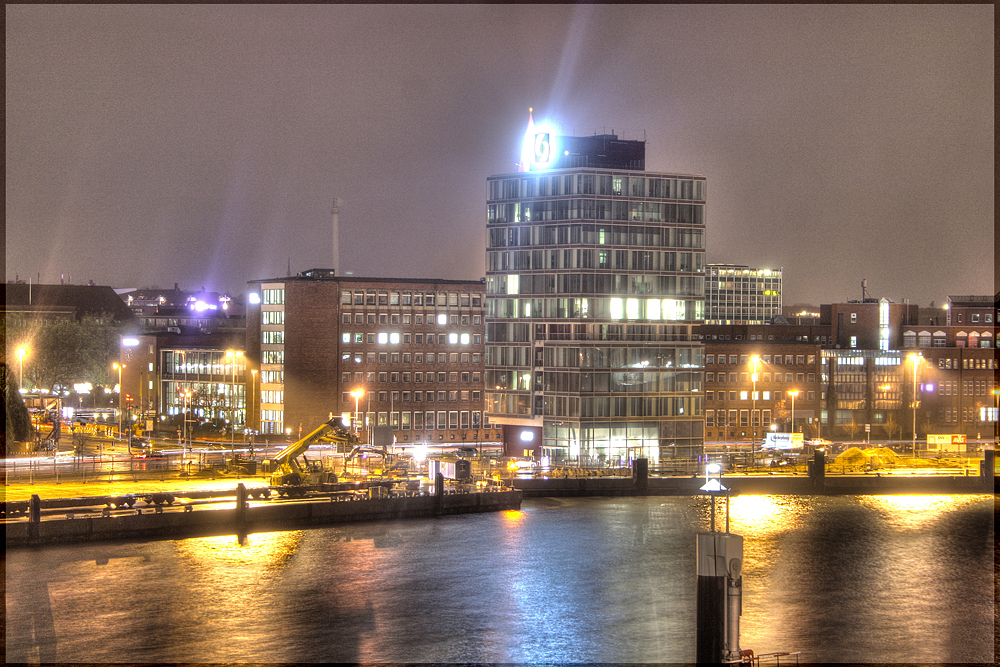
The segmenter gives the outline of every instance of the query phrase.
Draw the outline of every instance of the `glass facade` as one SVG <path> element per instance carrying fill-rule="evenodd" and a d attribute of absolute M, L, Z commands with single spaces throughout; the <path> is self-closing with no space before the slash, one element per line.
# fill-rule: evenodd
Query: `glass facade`
<path fill-rule="evenodd" d="M 160 348 L 160 414 L 174 416 L 190 410 L 190 419 L 227 422 L 241 426 L 245 423 L 246 403 L 246 365 L 243 355 L 232 357 L 222 350 Z M 186 400 L 181 394 L 188 394 Z"/>
<path fill-rule="evenodd" d="M 705 314 L 706 324 L 769 324 L 774 316 L 782 315 L 782 269 L 753 269 L 746 266 L 709 264 L 706 269 L 707 276 L 705 288 Z"/>
<path fill-rule="evenodd" d="M 705 265 L 705 178 L 625 170 L 581 168 L 493 176 L 487 180 L 486 368 L 486 414 L 495 423 L 540 426 L 543 440 L 540 453 L 554 463 L 562 461 L 613 465 L 643 456 L 653 461 L 699 454 L 703 443 L 703 348 L 692 329 L 704 321 Z"/>

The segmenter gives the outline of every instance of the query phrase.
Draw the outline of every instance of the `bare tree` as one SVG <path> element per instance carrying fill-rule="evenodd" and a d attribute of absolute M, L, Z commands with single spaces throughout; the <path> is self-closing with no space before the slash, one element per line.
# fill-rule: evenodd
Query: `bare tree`
<path fill-rule="evenodd" d="M 858 424 L 856 418 L 852 417 L 851 422 L 843 425 L 844 430 L 848 433 L 852 442 L 854 442 L 856 434 L 862 429 L 862 425 Z"/>
<path fill-rule="evenodd" d="M 881 426 L 882 430 L 886 433 L 887 438 L 891 440 L 895 439 L 899 439 L 899 434 L 901 434 L 902 426 L 893 412 L 890 412 Z"/>
<path fill-rule="evenodd" d="M 773 408 L 775 414 L 776 420 L 781 422 L 783 426 L 790 432 L 789 423 L 789 419 L 790 415 L 786 399 L 783 398 L 775 403 Z"/>

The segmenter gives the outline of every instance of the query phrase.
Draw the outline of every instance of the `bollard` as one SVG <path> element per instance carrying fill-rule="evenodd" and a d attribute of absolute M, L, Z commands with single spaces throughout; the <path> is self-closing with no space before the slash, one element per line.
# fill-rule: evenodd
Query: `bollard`
<path fill-rule="evenodd" d="M 237 485 L 236 503 L 236 523 L 238 531 L 243 532 L 246 526 L 247 512 L 248 503 L 247 500 L 247 491 L 245 486 L 242 482 Z"/>
<path fill-rule="evenodd" d="M 437 472 L 434 479 L 435 496 L 434 505 L 434 515 L 436 516 L 440 514 L 442 510 L 444 490 L 444 478 L 442 473 Z"/>
<path fill-rule="evenodd" d="M 637 494 L 641 496 L 647 495 L 648 489 L 648 459 L 644 458 L 634 460 L 632 475 Z"/>
<path fill-rule="evenodd" d="M 730 533 L 709 532 L 697 534 L 697 541 L 696 660 L 700 664 L 720 664 L 739 655 L 739 615 L 741 611 L 741 574 L 743 555 L 743 536 Z"/>
<path fill-rule="evenodd" d="M 32 494 L 29 503 L 29 521 L 32 523 L 40 523 L 40 497 L 36 494 Z"/>

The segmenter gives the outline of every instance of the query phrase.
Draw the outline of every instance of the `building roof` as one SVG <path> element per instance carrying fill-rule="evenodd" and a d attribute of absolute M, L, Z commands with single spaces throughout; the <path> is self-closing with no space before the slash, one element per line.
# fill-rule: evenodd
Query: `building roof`
<path fill-rule="evenodd" d="M 991 308 L 995 302 L 995 298 L 987 295 L 968 295 L 956 296 L 948 295 L 949 304 L 953 306 L 979 308 Z"/>
<path fill-rule="evenodd" d="M 134 323 L 134 315 L 111 286 L 85 285 L 51 285 L 43 284 L 7 283 L 4 307 L 5 312 L 33 312 L 38 313 L 58 311 L 72 314 L 76 319 L 85 315 L 98 316 L 109 316 L 115 321 L 121 323 Z"/>
<path fill-rule="evenodd" d="M 294 276 L 289 276 L 266 279 L 257 279 L 249 280 L 248 284 L 279 282 L 314 282 L 318 281 L 341 282 L 370 283 L 376 282 L 395 283 L 461 285 L 484 284 L 484 279 L 468 280 L 457 280 L 434 278 L 421 279 L 384 277 L 364 277 L 351 275 L 347 276 L 336 276 L 333 269 L 311 269 L 299 273 Z"/>

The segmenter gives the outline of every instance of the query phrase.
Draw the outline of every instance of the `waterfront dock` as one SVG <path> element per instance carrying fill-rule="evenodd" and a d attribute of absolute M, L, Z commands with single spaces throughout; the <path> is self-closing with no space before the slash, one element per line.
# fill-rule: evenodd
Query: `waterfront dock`
<path fill-rule="evenodd" d="M 36 495 L 26 503 L 4 503 L 6 548 L 86 542 L 168 539 L 214 535 L 244 535 L 258 532 L 295 529 L 341 523 L 374 522 L 520 509 L 522 492 L 510 488 L 482 491 L 451 489 L 442 492 L 396 495 L 373 493 L 369 495 L 334 493 L 295 499 L 249 500 L 249 490 L 240 483 L 233 492 L 218 492 L 195 501 L 183 493 L 131 494 L 117 496 L 42 500 Z"/>
<path fill-rule="evenodd" d="M 916 475 L 872 473 L 868 474 L 827 476 L 818 480 L 805 475 L 770 474 L 722 475 L 722 484 L 734 494 L 803 495 L 888 495 L 911 494 L 975 494 L 994 493 L 994 479 L 976 475 Z M 703 476 L 690 476 L 648 477 L 644 489 L 638 480 L 620 477 L 541 477 L 515 477 L 512 485 L 526 497 L 617 496 L 648 495 L 653 496 L 671 496 L 698 495 L 705 480 Z"/>

